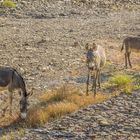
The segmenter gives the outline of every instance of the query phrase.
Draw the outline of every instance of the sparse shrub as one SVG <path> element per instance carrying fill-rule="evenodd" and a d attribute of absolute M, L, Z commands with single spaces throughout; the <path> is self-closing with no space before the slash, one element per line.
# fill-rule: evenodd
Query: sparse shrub
<path fill-rule="evenodd" d="M 135 85 L 134 88 L 134 90 L 136 90 L 140 89 L 140 85 Z"/>
<path fill-rule="evenodd" d="M 97 94 L 96 99 L 93 98 L 93 95 L 85 96 L 87 95 L 80 95 L 74 94 L 76 95 L 72 95 L 67 98 L 67 101 L 75 103 L 77 105 L 79 106 L 77 107 L 85 107 L 91 104 L 94 104 L 102 102 L 108 98 L 108 96 L 101 94 Z"/>
<path fill-rule="evenodd" d="M 6 1 L 3 1 L 2 5 L 5 7 L 10 8 L 16 8 L 16 4 L 13 2 L 9 0 L 4 0 Z"/>
<path fill-rule="evenodd" d="M 116 88 L 121 90 L 127 93 L 131 93 L 132 91 L 134 79 L 130 76 L 126 74 L 119 74 L 112 76 L 109 80 L 109 82 L 111 85 L 112 86 L 115 88 L 116 86 Z"/>
<path fill-rule="evenodd" d="M 43 125 L 43 124 L 48 122 L 49 121 L 60 117 L 66 114 L 72 113 L 82 107 L 85 107 L 92 104 L 100 103 L 110 98 L 109 96 L 100 94 L 97 94 L 96 99 L 93 98 L 93 95 L 85 96 L 87 95 L 82 95 L 78 89 L 71 87 L 62 86 L 62 87 L 56 90 L 46 93 L 40 97 L 40 101 L 41 101 L 40 105 L 38 105 L 38 107 L 33 108 L 35 109 L 30 110 L 28 117 L 28 124 L 32 126 L 35 125 Z M 42 103 L 43 101 L 43 105 Z"/>
<path fill-rule="evenodd" d="M 57 103 L 48 105 L 47 107 L 42 108 L 39 106 L 31 110 L 30 111 L 28 115 L 27 121 L 27 125 L 30 126 L 42 125 L 46 123 L 50 120 L 57 118 L 59 118 L 63 115 L 76 111 L 78 108 L 78 106 L 76 104 L 67 102 L 59 102 Z"/>
<path fill-rule="evenodd" d="M 41 125 L 47 122 L 49 117 L 48 116 L 47 111 L 46 113 L 45 109 L 42 108 L 38 106 L 39 107 L 36 107 L 30 110 L 28 114 L 27 121 L 27 125 L 32 126 L 37 125 Z"/>
<path fill-rule="evenodd" d="M 50 119 L 54 118 L 58 118 L 62 116 L 63 115 L 71 113 L 77 110 L 78 108 L 78 106 L 76 104 L 67 102 L 61 102 L 54 104 L 50 105 L 46 108 L 46 112 L 47 112 Z"/>
<path fill-rule="evenodd" d="M 41 96 L 40 99 L 42 102 L 50 102 L 48 103 L 53 102 L 57 102 L 65 100 L 67 96 L 68 92 L 67 90 L 66 92 L 66 88 L 67 87 L 63 86 L 62 87 L 54 91 L 52 91 Z"/>

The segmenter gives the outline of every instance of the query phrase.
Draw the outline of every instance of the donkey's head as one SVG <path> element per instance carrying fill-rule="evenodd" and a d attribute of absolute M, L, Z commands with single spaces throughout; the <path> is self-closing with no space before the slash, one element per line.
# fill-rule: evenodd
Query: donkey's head
<path fill-rule="evenodd" d="M 96 59 L 97 45 L 94 43 L 91 44 L 87 43 L 85 47 L 87 51 L 86 56 L 87 60 L 86 58 L 87 65 L 89 69 L 94 70 L 96 67 L 96 62 L 97 64 Z"/>
<path fill-rule="evenodd" d="M 20 117 L 23 119 L 25 119 L 27 115 L 28 107 L 29 103 L 28 105 L 28 99 L 30 95 L 31 97 L 32 93 L 31 92 L 29 93 L 25 95 L 27 96 L 23 96 L 20 101 Z"/>
<path fill-rule="evenodd" d="M 22 119 L 25 119 L 27 115 L 27 105 L 28 107 L 27 97 L 22 97 L 20 101 L 20 115 Z"/>

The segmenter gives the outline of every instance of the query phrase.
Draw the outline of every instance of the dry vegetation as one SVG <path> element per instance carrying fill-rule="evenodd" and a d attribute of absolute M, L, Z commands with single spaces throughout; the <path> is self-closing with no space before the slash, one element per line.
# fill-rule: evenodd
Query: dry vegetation
<path fill-rule="evenodd" d="M 16 8 L 16 4 L 13 2 L 9 0 L 5 0 L 2 2 L 2 6 L 3 6 L 7 8 Z"/>
<path fill-rule="evenodd" d="M 79 108 L 88 106 L 92 104 L 95 104 L 100 103 L 112 97 L 109 95 L 97 94 L 96 99 L 91 95 L 87 96 L 82 94 L 75 88 L 66 86 L 62 86 L 56 90 L 51 91 L 44 94 L 40 97 L 40 105 L 38 105 L 32 109 L 30 110 L 27 121 L 27 124 L 32 126 L 37 125 L 41 125 L 48 122 L 49 121 L 60 117 L 67 114 L 77 111 Z"/>
<path fill-rule="evenodd" d="M 122 73 L 120 74 L 115 74 L 114 76 L 110 77 L 108 82 L 104 83 L 105 86 L 107 83 L 106 89 L 113 89 L 112 94 L 108 94 L 98 93 L 95 99 L 91 93 L 89 96 L 84 95 L 86 94 L 81 93 L 79 89 L 71 86 L 65 85 L 59 88 L 45 93 L 41 96 L 40 97 L 40 104 L 36 106 L 32 109 L 30 110 L 27 121 L 27 124 L 32 126 L 37 125 L 42 125 L 46 123 L 51 120 L 58 118 L 62 116 L 76 111 L 80 108 L 86 107 L 90 105 L 100 103 L 104 101 L 109 99 L 114 96 L 118 96 L 120 92 L 128 93 L 132 93 L 135 90 L 140 88 L 140 83 L 139 79 L 134 78 L 131 76 L 127 74 Z"/>
<path fill-rule="evenodd" d="M 13 124 L 23 125 L 28 127 L 33 126 L 43 125 L 48 122 L 53 120 L 59 118 L 64 115 L 69 114 L 76 111 L 80 108 L 86 107 L 90 105 L 100 103 L 111 98 L 111 97 L 115 95 L 115 94 L 110 95 L 98 93 L 95 99 L 91 93 L 89 96 L 87 96 L 80 92 L 78 88 L 72 86 L 66 85 L 63 86 L 58 88 L 47 92 L 42 94 L 39 98 L 39 103 L 33 107 L 29 110 L 28 115 L 26 122 L 22 121 L 19 117 L 18 112 L 17 115 L 13 114 L 13 116 L 6 115 L 6 116 L 0 118 L 0 126 L 3 127 L 9 126 Z"/>
<path fill-rule="evenodd" d="M 19 115 L 17 114 L 16 116 L 15 114 L 12 116 L 8 115 L 0 117 L 0 127 L 4 127 L 14 123 L 18 121 Z"/>
<path fill-rule="evenodd" d="M 140 88 L 140 83 L 139 79 L 135 78 L 133 78 L 129 75 L 125 74 L 115 74 L 115 75 L 109 78 L 109 81 L 104 83 L 104 90 L 109 88 L 109 92 L 112 92 L 112 94 L 105 94 L 98 92 L 98 93 L 95 99 L 91 93 L 88 97 L 84 94 L 77 88 L 73 86 L 69 85 L 64 85 L 58 88 L 50 90 L 49 91 L 42 94 L 39 98 L 39 103 L 34 106 L 29 110 L 27 119 L 24 123 L 18 118 L 18 114 L 11 117 L 7 115 L 8 116 L 2 117 L 0 119 L 0 123 L 2 127 L 7 126 L 11 124 L 18 123 L 23 125 L 27 127 L 38 126 L 46 124 L 48 122 L 52 121 L 61 117 L 64 115 L 69 114 L 78 110 L 78 109 L 86 107 L 90 105 L 99 103 L 104 102 L 104 101 L 109 99 L 114 96 L 118 96 L 120 92 L 128 93 L 132 93 L 132 91 Z"/>
<path fill-rule="evenodd" d="M 123 92 L 128 93 L 132 93 L 132 90 L 134 86 L 134 78 L 132 78 L 132 76 L 125 74 L 115 74 L 114 76 L 110 77 L 109 82 L 111 84 L 111 88 L 117 88 L 117 90 L 121 90 Z"/>
<path fill-rule="evenodd" d="M 7 135 L 5 135 L 1 137 L 0 136 L 0 140 L 14 140 L 18 137 L 22 136 L 24 134 L 25 130 L 21 128 L 20 130 L 20 128 L 15 132 L 11 132 Z"/>

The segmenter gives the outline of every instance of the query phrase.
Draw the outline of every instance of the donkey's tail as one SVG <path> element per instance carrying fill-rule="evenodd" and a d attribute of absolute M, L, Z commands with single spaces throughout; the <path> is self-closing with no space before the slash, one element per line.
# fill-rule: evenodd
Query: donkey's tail
<path fill-rule="evenodd" d="M 121 51 L 123 51 L 125 43 L 123 42 L 122 46 Z"/>

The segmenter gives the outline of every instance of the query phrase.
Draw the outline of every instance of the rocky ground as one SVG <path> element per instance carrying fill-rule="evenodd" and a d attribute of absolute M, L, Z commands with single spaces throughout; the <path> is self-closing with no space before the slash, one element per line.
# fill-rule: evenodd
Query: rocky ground
<path fill-rule="evenodd" d="M 122 40 L 127 36 L 136 36 L 140 35 L 140 4 L 139 0 L 132 0 L 118 1 L 114 0 L 102 1 L 104 0 L 92 1 L 81 0 L 73 1 L 46 1 L 16 1 L 17 9 L 10 9 L 0 6 L 0 65 L 5 66 L 11 66 L 17 69 L 23 76 L 27 85 L 28 90 L 33 87 L 35 88 L 33 97 L 30 99 L 31 105 L 36 104 L 40 94 L 49 89 L 60 85 L 63 83 L 71 83 L 76 86 L 85 86 L 86 77 L 85 54 L 85 50 L 84 45 L 88 42 L 95 42 L 104 46 L 107 54 L 108 67 L 104 69 L 103 74 L 104 78 L 114 71 L 118 71 L 124 67 L 124 57 L 123 53 L 120 53 L 120 48 L 122 44 Z M 121 135 L 117 130 L 124 130 L 123 134 L 121 137 L 125 139 L 129 135 L 130 127 L 125 128 L 125 120 L 122 127 L 109 121 L 109 125 L 101 127 L 101 129 L 97 126 L 97 129 L 93 130 L 99 136 L 98 132 L 100 131 L 104 131 L 105 135 L 109 134 L 111 140 L 112 134 L 117 131 Z M 112 100 L 120 100 L 120 106 L 123 106 L 123 100 L 130 105 L 129 100 L 138 97 L 134 103 L 134 107 L 139 100 L 139 96 L 134 94 L 129 96 L 123 95 Z M 44 135 L 40 133 L 46 133 L 52 138 L 56 133 L 50 130 L 50 132 L 46 129 L 41 130 L 27 130 L 27 134 L 30 131 L 34 136 L 35 131 L 41 131 L 36 133 L 44 137 Z M 132 54 L 132 61 L 134 66 L 140 65 L 139 60 L 139 54 Z M 111 115 L 111 108 L 115 107 L 114 112 L 118 110 L 121 119 L 123 115 L 118 109 L 120 107 L 112 103 L 108 111 Z M 2 93 L 0 102 L 1 106 L 0 109 L 3 108 L 3 104 L 9 95 Z M 132 119 L 131 113 L 127 120 L 135 124 L 136 128 L 140 118 Z M 78 134 L 65 133 L 71 137 L 71 139 L 78 138 Z M 88 135 L 85 136 L 86 132 L 81 130 L 82 126 L 79 129 L 82 138 L 88 137 Z M 14 108 L 16 108 L 17 104 L 18 95 L 15 94 Z M 92 115 L 94 111 L 91 112 L 85 109 L 85 112 Z M 98 121 L 95 121 L 95 126 L 93 122 L 93 128 L 98 125 Z M 137 133 L 139 129 L 137 129 L 135 137 L 140 138 Z M 131 74 L 140 74 L 133 70 Z M 106 132 L 105 128 L 109 128 L 110 132 Z M 84 112 L 82 110 L 80 116 L 83 116 Z M 0 130 L 1 135 L 5 129 Z M 107 116 L 105 111 L 105 116 L 100 115 L 104 118 Z M 73 129 L 77 129 L 76 126 L 72 126 Z M 127 113 L 127 109 L 122 107 L 122 112 L 124 108 Z M 90 106 L 89 110 L 95 108 Z M 59 136 L 66 136 L 63 133 Z M 124 112 L 124 117 L 128 115 Z M 92 132 L 88 126 L 87 129 Z M 138 107 L 133 111 L 136 112 Z M 84 118 L 80 120 L 84 122 Z M 101 135 L 99 139 L 103 138 Z M 84 127 L 89 124 L 87 123 Z M 109 108 L 107 103 L 107 108 Z M 47 127 L 51 125 L 50 123 Z"/>
<path fill-rule="evenodd" d="M 35 140 L 68 140 L 66 139 L 73 140 L 118 140 L 116 139 L 123 140 L 139 140 L 140 138 L 140 91 L 136 91 L 138 92 L 132 95 L 127 95 L 123 94 L 118 97 L 115 97 L 110 100 L 105 102 L 101 104 L 94 105 L 84 109 L 79 110 L 79 111 L 68 116 L 66 116 L 60 119 L 46 125 L 45 128 L 29 129 L 26 130 L 24 136 L 18 139 L 21 140 L 28 140 L 26 139 Z"/>

